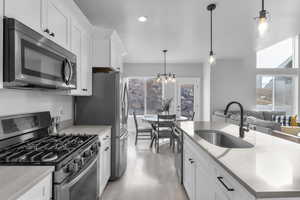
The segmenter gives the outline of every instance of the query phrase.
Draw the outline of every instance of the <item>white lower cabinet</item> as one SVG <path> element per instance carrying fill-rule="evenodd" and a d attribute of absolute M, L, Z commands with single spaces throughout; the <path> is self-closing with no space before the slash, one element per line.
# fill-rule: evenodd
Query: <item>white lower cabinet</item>
<path fill-rule="evenodd" d="M 52 174 L 50 174 L 47 176 L 25 193 L 20 197 L 16 200 L 51 200 L 52 198 Z"/>
<path fill-rule="evenodd" d="M 187 145 L 184 149 L 184 166 L 183 177 L 184 175 L 183 183 L 185 187 L 185 189 L 190 200 L 194 200 L 195 199 L 196 175 L 196 168 L 195 161 L 193 157 L 191 149 L 187 148 L 189 147 Z"/>
<path fill-rule="evenodd" d="M 107 133 L 103 135 L 99 138 L 100 140 L 101 145 L 100 150 L 100 166 L 99 164 L 100 168 L 99 171 L 100 171 L 99 175 L 100 175 L 99 179 L 100 184 L 98 185 L 100 186 L 99 191 L 100 196 L 101 196 L 109 180 L 111 173 L 111 133 L 109 130 Z"/>
<path fill-rule="evenodd" d="M 217 163 L 200 147 L 194 142 L 186 136 L 184 137 L 183 168 L 183 184 L 187 194 L 190 200 L 255 200 L 255 198 Z"/>

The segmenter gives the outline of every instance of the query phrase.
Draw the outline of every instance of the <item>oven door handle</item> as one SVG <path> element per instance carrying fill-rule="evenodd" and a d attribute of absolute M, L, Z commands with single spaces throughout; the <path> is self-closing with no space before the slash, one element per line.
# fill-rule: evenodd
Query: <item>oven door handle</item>
<path fill-rule="evenodd" d="M 98 160 L 98 158 L 97 160 L 98 155 L 95 160 L 92 162 L 91 163 L 88 167 L 87 166 L 85 170 L 84 168 L 84 172 L 83 170 L 79 175 L 69 182 L 64 185 L 63 188 L 63 189 L 72 187 L 75 184 L 84 176 L 88 173 L 88 172 Z"/>

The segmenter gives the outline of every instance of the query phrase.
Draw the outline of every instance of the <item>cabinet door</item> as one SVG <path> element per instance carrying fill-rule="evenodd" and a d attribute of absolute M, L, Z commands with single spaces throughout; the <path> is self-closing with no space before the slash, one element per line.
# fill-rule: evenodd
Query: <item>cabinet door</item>
<path fill-rule="evenodd" d="M 81 72 L 82 62 L 81 57 L 82 39 L 82 32 L 80 26 L 74 21 L 72 21 L 71 26 L 71 50 L 77 57 L 77 68 L 76 72 L 77 82 L 77 88 L 76 90 L 72 90 L 71 93 L 73 95 L 79 95 L 82 93 L 81 80 Z"/>
<path fill-rule="evenodd" d="M 105 184 L 106 182 L 106 185 L 109 180 L 111 173 L 111 155 L 110 142 L 108 142 L 108 143 L 105 150 L 105 155 L 106 153 L 105 158 Z"/>
<path fill-rule="evenodd" d="M 113 36 L 110 41 L 110 66 L 115 69 L 117 70 L 118 66 L 118 55 L 117 42 L 114 38 Z"/>
<path fill-rule="evenodd" d="M 228 196 L 227 192 L 226 192 L 221 188 L 218 186 L 215 188 L 214 199 L 215 200 L 233 200 L 229 197 L 231 196 Z"/>
<path fill-rule="evenodd" d="M 214 198 L 214 193 L 216 185 L 215 182 L 216 173 L 212 166 L 210 162 L 204 154 L 201 149 L 197 149 L 200 147 L 195 147 L 193 148 L 194 152 L 194 155 L 196 163 L 196 200 L 203 200 L 201 199 L 209 200 L 213 200 Z"/>
<path fill-rule="evenodd" d="M 100 163 L 99 168 L 100 166 L 99 173 L 100 171 L 99 175 L 100 173 L 99 186 L 100 187 L 99 191 L 100 197 L 102 194 L 105 186 L 104 179 L 105 178 L 104 175 L 105 174 L 104 169 L 105 164 L 104 161 L 104 152 L 101 148 L 100 150 L 100 155 L 99 153 L 100 159 Z"/>
<path fill-rule="evenodd" d="M 42 4 L 43 0 L 5 0 L 4 7 L 5 5 L 4 11 L 4 15 L 7 17 L 14 18 L 18 20 L 38 32 L 43 33 L 42 28 Z"/>
<path fill-rule="evenodd" d="M 92 57 L 94 67 L 110 67 L 111 65 L 110 56 L 110 40 L 105 39 L 101 39 L 95 38 L 93 42 L 93 59 Z"/>
<path fill-rule="evenodd" d="M 214 192 L 215 188 L 214 181 L 214 176 L 207 171 L 204 170 L 200 164 L 199 166 L 197 160 L 196 177 L 196 200 L 203 200 L 201 199 L 209 200 L 213 200 L 214 198 Z"/>
<path fill-rule="evenodd" d="M 89 63 L 89 39 L 88 34 L 83 34 L 82 37 L 82 44 L 81 63 L 82 61 L 81 68 L 81 83 L 82 93 L 83 95 L 87 95 L 89 91 L 88 82 L 89 71 L 90 73 L 89 66 L 90 68 Z"/>
<path fill-rule="evenodd" d="M 195 192 L 196 170 L 195 160 L 194 159 L 190 149 L 187 146 L 183 149 L 185 149 L 184 154 L 184 172 L 183 174 L 184 178 L 183 180 L 185 189 L 189 198 L 189 200 L 195 200 Z"/>
<path fill-rule="evenodd" d="M 69 26 L 69 16 L 61 2 L 58 0 L 45 0 L 45 6 L 44 11 L 45 9 L 45 14 L 44 29 L 48 29 L 49 31 L 49 37 L 56 42 L 62 46 L 68 49 L 69 48 L 68 44 L 69 32 L 68 34 Z"/>
<path fill-rule="evenodd" d="M 110 59 L 111 67 L 118 71 L 121 71 L 123 62 L 122 53 L 122 45 L 120 40 L 118 36 L 114 33 L 113 33 L 111 37 L 110 46 Z"/>
<path fill-rule="evenodd" d="M 52 175 L 50 174 L 41 181 L 36 185 L 28 191 L 23 195 L 16 200 L 51 200 L 52 194 Z"/>

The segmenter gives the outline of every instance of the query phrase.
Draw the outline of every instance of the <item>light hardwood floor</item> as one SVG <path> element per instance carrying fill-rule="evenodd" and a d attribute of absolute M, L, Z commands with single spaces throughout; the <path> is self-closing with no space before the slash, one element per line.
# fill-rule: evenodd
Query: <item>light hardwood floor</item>
<path fill-rule="evenodd" d="M 182 187 L 179 183 L 176 175 L 174 163 L 174 156 L 169 147 L 168 143 L 162 145 L 158 155 L 149 149 L 150 141 L 139 141 L 137 146 L 134 145 L 134 132 L 130 132 L 128 154 L 128 164 L 126 172 L 122 178 L 116 181 L 109 183 L 102 196 L 102 200 L 188 200 Z"/>

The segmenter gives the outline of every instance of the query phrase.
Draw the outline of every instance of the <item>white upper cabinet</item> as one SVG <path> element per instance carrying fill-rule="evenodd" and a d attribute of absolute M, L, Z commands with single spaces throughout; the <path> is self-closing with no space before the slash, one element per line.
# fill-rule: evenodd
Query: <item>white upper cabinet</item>
<path fill-rule="evenodd" d="M 73 52 L 77 58 L 77 69 L 76 73 L 77 79 L 77 89 L 67 92 L 58 92 L 58 94 L 65 94 L 82 96 L 87 96 L 92 95 L 92 66 L 101 67 L 111 67 L 120 70 L 122 70 L 124 50 L 122 43 L 118 35 L 114 32 L 107 37 L 98 37 L 93 41 L 93 27 L 88 20 L 75 3 L 71 0 L 16 0 L 0 0 L 2 7 L 4 4 L 4 8 L 0 11 L 4 11 L 3 15 L 12 18 L 14 18 L 53 41 L 59 45 Z M 1 66 L 0 75 L 0 88 L 2 88 L 3 81 L 2 80 L 3 73 Z M 4 34 L 2 30 L 0 34 Z"/>
<path fill-rule="evenodd" d="M 77 57 L 77 69 L 76 73 L 77 81 L 77 89 L 75 90 L 71 90 L 71 94 L 74 95 L 80 95 L 82 91 L 81 78 L 81 66 L 82 40 L 82 31 L 80 27 L 76 22 L 72 20 L 71 25 L 71 50 Z"/>
<path fill-rule="evenodd" d="M 5 0 L 4 6 L 5 6 L 4 10 L 4 14 L 5 16 L 10 18 L 14 18 L 35 30 L 36 31 L 40 33 L 43 33 L 42 26 L 42 15 L 43 0 Z"/>
<path fill-rule="evenodd" d="M 21 0 L 5 0 L 4 7 L 4 15 L 7 17 L 14 18 L 50 39 L 67 49 L 69 49 L 68 39 L 70 34 L 68 33 L 69 27 L 69 12 L 67 12 L 63 4 L 58 0 Z"/>
<path fill-rule="evenodd" d="M 95 30 L 94 34 L 93 51 L 93 67 L 108 67 L 118 71 L 122 71 L 123 63 L 123 56 L 124 56 L 126 52 L 125 51 L 121 40 L 117 33 L 114 31 L 105 36 L 103 34 L 99 34 L 99 30 Z"/>
<path fill-rule="evenodd" d="M 82 55 L 81 62 L 82 60 L 81 71 L 81 88 L 83 95 L 87 95 L 88 96 L 92 94 L 92 87 L 91 89 L 92 81 L 92 69 L 90 60 L 91 56 L 91 50 L 90 46 L 91 46 L 90 34 L 86 33 L 82 34 Z"/>
<path fill-rule="evenodd" d="M 67 48 L 69 47 L 68 38 L 69 40 L 69 14 L 64 6 L 59 0 L 44 0 L 43 7 L 43 29 L 44 31 L 50 38 L 52 40 L 64 47 Z"/>
<path fill-rule="evenodd" d="M 92 69 L 90 59 L 91 61 L 91 34 L 88 32 L 84 31 L 84 28 L 74 21 L 72 19 L 71 26 L 71 51 L 77 55 L 77 89 L 75 90 L 71 90 L 71 95 L 78 96 L 88 96 L 92 95 Z"/>

